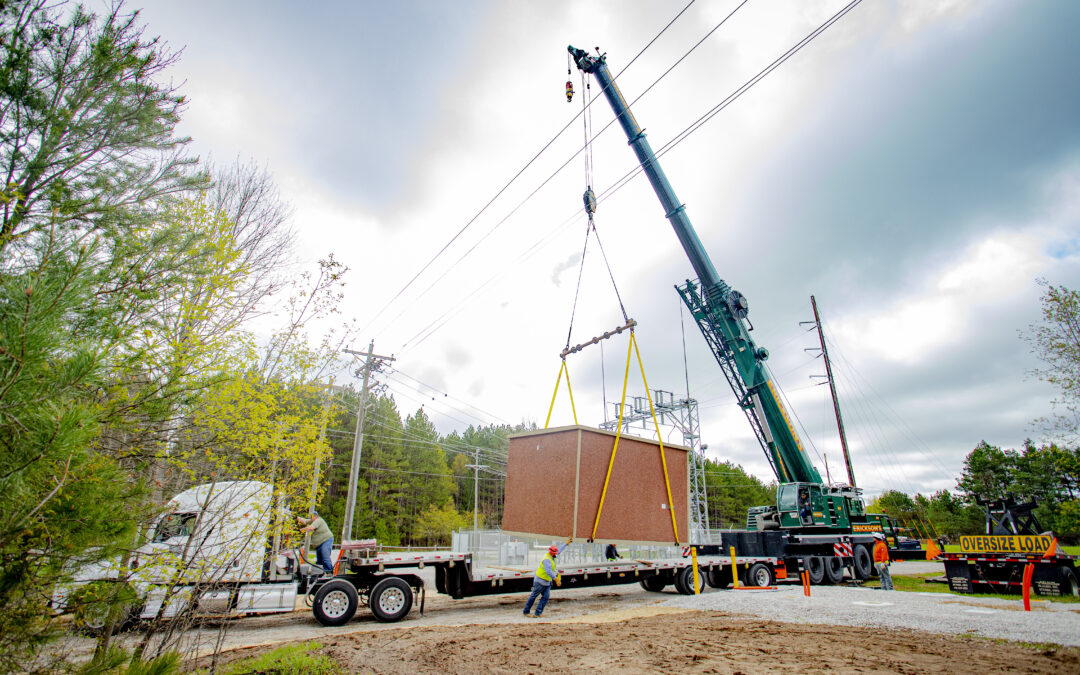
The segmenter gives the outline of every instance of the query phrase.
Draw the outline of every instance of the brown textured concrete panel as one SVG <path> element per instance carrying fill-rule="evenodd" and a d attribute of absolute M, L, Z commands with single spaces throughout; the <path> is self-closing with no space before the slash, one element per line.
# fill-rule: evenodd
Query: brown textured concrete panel
<path fill-rule="evenodd" d="M 508 458 L 503 523 L 504 530 L 565 538 L 570 537 L 573 529 L 573 514 L 578 440 L 579 432 L 577 428 L 553 430 L 549 433 L 511 438 Z"/>
<path fill-rule="evenodd" d="M 584 427 L 565 427 L 510 437 L 503 529 L 507 531 L 586 540 L 592 532 L 615 439 L 615 433 Z M 655 441 L 623 436 L 619 442 L 595 536 L 595 541 L 673 543 L 686 541 L 688 505 L 688 451 L 685 447 L 664 445 L 664 450 L 678 536 L 673 529 L 659 446 Z M 577 451 L 580 434 L 580 459 Z"/>

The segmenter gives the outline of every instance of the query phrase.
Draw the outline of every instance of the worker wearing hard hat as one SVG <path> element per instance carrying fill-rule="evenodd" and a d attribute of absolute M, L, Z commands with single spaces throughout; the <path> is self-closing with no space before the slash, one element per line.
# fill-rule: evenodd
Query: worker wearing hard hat
<path fill-rule="evenodd" d="M 553 544 L 549 547 L 545 556 L 536 570 L 533 587 L 524 609 L 523 614 L 528 617 L 534 602 L 539 598 L 536 607 L 534 618 L 540 618 L 549 599 L 552 584 L 561 585 L 561 576 L 558 571 L 556 560 L 557 556 L 572 542 L 572 538 L 565 543 L 560 545 Z"/>
<path fill-rule="evenodd" d="M 879 532 L 874 533 L 875 542 L 873 550 L 873 559 L 879 575 L 882 590 L 893 590 L 893 585 L 889 568 L 890 564 L 890 560 L 884 534 Z"/>

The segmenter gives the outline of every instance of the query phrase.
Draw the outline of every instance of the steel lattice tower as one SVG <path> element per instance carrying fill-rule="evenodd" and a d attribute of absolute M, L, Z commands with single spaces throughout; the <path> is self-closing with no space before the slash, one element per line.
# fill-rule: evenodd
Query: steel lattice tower
<path fill-rule="evenodd" d="M 704 449 L 701 444 L 698 402 L 692 398 L 676 398 L 672 392 L 657 389 L 652 391 L 655 412 L 660 425 L 674 427 L 682 433 L 683 444 L 691 449 L 689 460 L 689 506 L 690 510 L 689 541 L 699 544 L 708 543 L 709 520 L 705 479 L 705 464 Z M 648 429 L 653 425 L 647 397 L 641 396 L 629 397 L 622 421 L 624 432 L 628 433 L 640 423 L 642 429 Z M 612 431 L 618 429 L 619 403 L 611 403 L 614 407 L 614 419 L 600 424 L 601 429 Z"/>

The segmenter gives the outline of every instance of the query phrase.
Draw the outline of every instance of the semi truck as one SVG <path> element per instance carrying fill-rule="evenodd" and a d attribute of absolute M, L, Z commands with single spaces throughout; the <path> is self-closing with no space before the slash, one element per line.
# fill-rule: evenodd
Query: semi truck
<path fill-rule="evenodd" d="M 127 601 L 120 623 L 141 619 L 172 618 L 184 612 L 211 615 L 293 612 L 300 576 L 299 560 L 282 539 L 280 526 L 290 513 L 276 498 L 270 484 L 253 481 L 233 481 L 197 485 L 174 496 L 146 531 L 144 542 L 125 559 L 113 559 L 83 566 L 73 572 L 71 581 L 55 588 L 50 605 L 57 612 L 71 611 L 84 631 L 93 632 L 104 627 L 112 594 L 99 592 L 115 584 L 123 585 Z"/>
<path fill-rule="evenodd" d="M 722 534 L 722 544 L 698 547 L 707 555 L 721 554 L 733 547 L 738 555 L 758 554 L 785 559 L 786 565 L 801 564 L 810 572 L 811 583 L 837 583 L 848 568 L 855 579 L 867 579 L 874 573 L 870 553 L 875 532 L 887 531 L 882 514 L 867 514 L 859 489 L 851 485 L 825 484 L 807 454 L 765 364 L 770 352 L 752 340 L 748 298 L 721 279 L 650 145 L 609 70 L 604 53 L 593 54 L 571 46 L 567 48 L 578 69 L 594 78 L 628 139 L 697 277 L 676 286 L 733 392 L 780 484 L 775 504 L 754 508 L 748 513 L 747 530 Z M 591 188 L 585 193 L 588 205 Z M 889 533 L 898 544 L 895 532 Z"/>

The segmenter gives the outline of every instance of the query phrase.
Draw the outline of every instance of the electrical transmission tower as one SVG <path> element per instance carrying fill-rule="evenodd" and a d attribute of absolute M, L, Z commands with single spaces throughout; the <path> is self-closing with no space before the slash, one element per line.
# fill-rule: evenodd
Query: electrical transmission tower
<path fill-rule="evenodd" d="M 682 434 L 683 444 L 691 449 L 689 460 L 689 481 L 690 485 L 689 506 L 689 542 L 707 543 L 709 524 L 705 478 L 705 462 L 704 451 L 707 446 L 701 445 L 698 400 L 691 398 L 676 398 L 672 392 L 655 389 L 653 393 L 653 404 L 659 424 L 677 428 Z M 626 409 L 623 414 L 623 429 L 627 433 L 639 423 L 642 429 L 648 429 L 652 422 L 648 399 L 644 396 L 629 397 Z M 619 426 L 619 403 L 611 403 L 614 407 L 614 419 L 601 424 L 600 428 L 614 432 Z"/>

